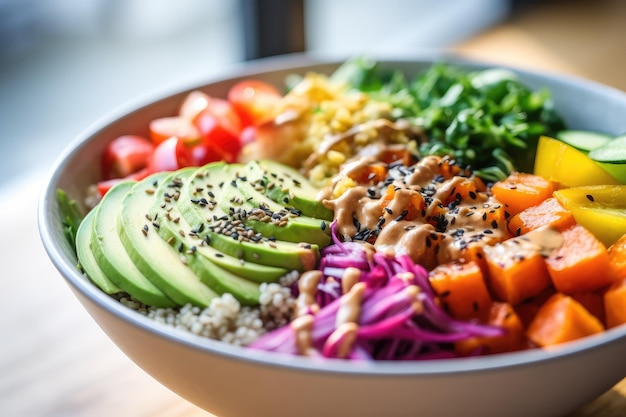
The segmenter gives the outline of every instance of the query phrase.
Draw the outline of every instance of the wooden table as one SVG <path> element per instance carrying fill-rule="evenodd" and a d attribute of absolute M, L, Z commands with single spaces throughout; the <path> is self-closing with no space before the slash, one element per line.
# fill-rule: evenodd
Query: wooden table
<path fill-rule="evenodd" d="M 126 357 L 103 333 L 79 304 L 47 258 L 40 243 L 36 228 L 36 204 L 41 185 L 41 172 L 34 176 L 21 178 L 18 183 L 0 193 L 0 228 L 3 238 L 0 244 L 3 270 L 0 282 L 0 292 L 3 296 L 0 305 L 0 416 L 36 416 L 197 417 L 210 415 L 177 396 L 151 378 Z M 602 2 L 577 3 L 577 8 L 567 6 L 568 2 L 551 2 L 455 47 L 459 53 L 492 61 L 583 76 L 626 90 L 624 42 L 626 38 L 622 23 L 626 17 L 626 2 L 606 1 Z M 626 416 L 626 378 L 611 390 L 569 417 L 598 416 Z"/>

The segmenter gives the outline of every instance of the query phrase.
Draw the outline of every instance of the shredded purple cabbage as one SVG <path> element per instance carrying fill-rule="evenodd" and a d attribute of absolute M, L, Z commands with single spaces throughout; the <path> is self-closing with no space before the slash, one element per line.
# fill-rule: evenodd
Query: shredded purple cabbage
<path fill-rule="evenodd" d="M 310 309 L 305 313 L 313 316 L 313 325 L 308 335 L 308 344 L 304 353 L 298 342 L 298 335 L 293 325 L 287 325 L 266 334 L 250 344 L 249 348 L 295 354 L 303 354 L 334 358 L 388 360 L 413 360 L 457 357 L 453 344 L 471 337 L 490 337 L 504 334 L 504 329 L 471 322 L 459 321 L 448 315 L 439 305 L 428 280 L 428 270 L 416 264 L 406 255 L 391 257 L 368 249 L 365 242 L 341 242 L 336 233 L 336 224 L 332 223 L 333 244 L 323 249 L 319 268 L 323 277 L 317 288 L 316 301 L 318 309 Z M 342 314 L 342 305 L 349 303 L 348 296 L 357 288 L 361 291 L 357 322 L 342 323 L 338 316 Z M 355 268 L 360 271 L 359 283 L 342 296 L 342 279 L 347 268 Z M 293 291 L 297 296 L 297 288 Z"/>

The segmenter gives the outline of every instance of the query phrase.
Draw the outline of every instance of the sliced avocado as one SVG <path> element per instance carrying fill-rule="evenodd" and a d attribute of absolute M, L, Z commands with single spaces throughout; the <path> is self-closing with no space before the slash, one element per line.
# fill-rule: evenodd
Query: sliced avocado
<path fill-rule="evenodd" d="M 179 170 L 171 175 L 162 182 L 161 186 L 157 189 L 155 203 L 150 211 L 150 216 L 159 218 L 159 234 L 172 245 L 185 251 L 191 250 L 192 254 L 188 255 L 188 263 L 194 271 L 194 262 L 198 261 L 204 265 L 203 258 L 238 276 L 257 282 L 275 282 L 288 273 L 288 269 L 280 267 L 263 265 L 246 261 L 225 254 L 207 244 L 207 240 L 201 239 L 196 230 L 191 227 L 180 213 L 177 203 L 180 199 L 180 190 L 184 182 L 188 180 L 195 172 L 197 168 L 190 167 Z M 196 267 L 202 268 L 202 264 Z"/>
<path fill-rule="evenodd" d="M 169 172 L 161 172 L 152 175 L 136 183 L 124 197 L 119 210 L 118 223 L 118 232 L 123 246 L 139 270 L 169 297 L 180 305 L 191 304 L 205 307 L 209 305 L 211 300 L 217 296 L 217 292 L 203 282 L 199 278 L 186 264 L 186 258 L 158 235 L 159 219 L 150 217 L 149 210 L 154 205 L 156 188 L 169 176 Z"/>
<path fill-rule="evenodd" d="M 321 190 L 313 186 L 308 179 L 293 168 L 270 160 L 248 162 L 245 167 L 245 175 L 250 183 L 255 189 L 274 201 L 287 207 L 291 207 L 299 211 L 304 215 L 315 218 L 331 221 L 333 217 L 333 211 L 325 207 L 317 198 Z"/>
<path fill-rule="evenodd" d="M 224 196 L 223 185 L 234 180 L 233 174 L 228 164 L 221 162 L 215 162 L 200 168 L 183 184 L 177 204 L 182 216 L 196 232 L 199 237 L 208 241 L 211 246 L 223 253 L 246 261 L 265 265 L 282 267 L 291 270 L 303 271 L 314 267 L 319 257 L 318 246 L 304 243 L 300 244 L 291 242 L 275 241 L 256 233 L 249 238 L 242 236 L 231 228 L 233 222 L 241 222 L 245 214 L 236 211 L 234 207 L 223 211 L 219 202 Z"/>
<path fill-rule="evenodd" d="M 231 180 L 222 184 L 223 198 L 217 202 L 224 211 L 231 210 L 238 212 L 247 211 L 247 216 L 241 220 L 256 231 L 266 236 L 272 236 L 279 240 L 297 243 L 301 242 L 312 243 L 324 247 L 330 243 L 330 231 L 325 221 L 302 215 L 298 210 L 289 209 L 267 197 L 252 186 L 245 175 L 245 166 L 233 164 L 229 166 L 231 171 Z"/>
<path fill-rule="evenodd" d="M 134 186 L 135 182 L 129 181 L 118 183 L 107 192 L 95 209 L 90 247 L 97 263 L 100 268 L 113 283 L 139 301 L 145 304 L 157 307 L 172 307 L 176 305 L 170 298 L 147 278 L 137 267 L 124 248 L 117 230 L 117 219 L 120 212 L 122 202 L 125 196 Z"/>
<path fill-rule="evenodd" d="M 96 210 L 91 210 L 85 215 L 78 228 L 76 235 L 76 249 L 80 267 L 90 280 L 104 292 L 108 294 L 114 294 L 123 291 L 111 281 L 102 270 L 96 261 L 90 247 L 90 241 L 92 234 L 93 221 Z"/>

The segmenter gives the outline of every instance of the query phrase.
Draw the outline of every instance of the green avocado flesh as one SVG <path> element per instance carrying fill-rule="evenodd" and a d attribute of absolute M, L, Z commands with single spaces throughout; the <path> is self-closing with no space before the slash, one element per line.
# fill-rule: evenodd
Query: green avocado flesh
<path fill-rule="evenodd" d="M 262 193 L 268 198 L 279 204 L 290 207 L 299 211 L 306 216 L 329 221 L 333 220 L 333 211 L 325 207 L 316 199 L 320 190 L 312 186 L 306 178 L 296 170 L 288 166 L 269 160 L 260 161 L 252 161 L 246 164 L 243 175 L 247 177 L 249 185 L 256 191 Z"/>
<path fill-rule="evenodd" d="M 220 162 L 201 167 L 154 174 L 138 182 L 122 182 L 111 188 L 96 207 L 85 217 L 77 233 L 76 243 L 79 262 L 86 275 L 107 294 L 125 292 L 144 304 L 157 307 L 165 307 L 189 304 L 207 307 L 212 299 L 224 293 L 230 293 L 244 305 L 258 305 L 260 283 L 277 281 L 292 270 L 302 271 L 314 268 L 319 258 L 319 248 L 330 244 L 327 210 L 315 198 L 316 193 L 303 177 L 297 177 L 296 182 L 305 185 L 293 191 L 282 188 L 284 195 L 274 194 L 274 199 L 269 197 L 258 181 L 251 185 L 242 173 L 255 171 L 259 166 L 230 165 Z M 294 174 L 276 163 L 255 173 L 259 180 Z M 293 205 L 282 205 L 277 201 L 282 197 L 300 201 L 309 213 L 321 212 L 326 218 L 309 217 Z"/>
<path fill-rule="evenodd" d="M 93 225 L 93 221 L 96 211 L 92 210 L 83 218 L 77 231 L 76 238 L 76 248 L 80 266 L 84 273 L 99 287 L 107 294 L 114 294 L 123 291 L 112 282 L 102 270 L 98 264 L 90 247 L 90 242 Z"/>
<path fill-rule="evenodd" d="M 233 165 L 221 163 L 211 163 L 197 170 L 183 185 L 181 192 L 182 197 L 177 201 L 181 214 L 199 235 L 209 241 L 211 246 L 229 255 L 249 262 L 301 271 L 313 268 L 319 256 L 319 245 L 308 241 L 309 237 L 305 234 L 290 236 L 291 240 L 278 240 L 275 233 L 279 226 L 265 224 L 259 228 L 260 221 L 256 221 L 249 215 L 251 204 L 245 200 L 249 198 L 237 193 L 232 183 L 238 181 L 234 176 Z M 246 234 L 252 229 L 252 237 L 240 238 L 242 233 L 234 224 L 244 228 Z M 317 229 L 322 229 L 318 222 Z M 315 230 L 317 238 L 319 232 Z"/>
<path fill-rule="evenodd" d="M 95 209 L 95 215 L 90 242 L 90 247 L 99 267 L 113 283 L 142 303 L 158 307 L 170 307 L 176 304 L 164 292 L 155 285 L 142 273 L 126 251 L 118 233 L 117 223 L 121 205 L 126 194 L 132 189 L 134 182 L 123 182 L 117 184 L 108 191 Z"/>
<path fill-rule="evenodd" d="M 208 306 L 211 300 L 218 295 L 212 288 L 204 284 L 194 272 L 189 268 L 179 252 L 159 236 L 157 220 L 151 220 L 150 216 L 146 216 L 154 201 L 154 189 L 169 175 L 166 173 L 158 173 L 150 176 L 134 185 L 132 189 L 125 195 L 118 211 L 118 233 L 126 251 L 141 272 L 170 298 L 178 304 L 183 305 L 189 303 L 201 306 Z"/>

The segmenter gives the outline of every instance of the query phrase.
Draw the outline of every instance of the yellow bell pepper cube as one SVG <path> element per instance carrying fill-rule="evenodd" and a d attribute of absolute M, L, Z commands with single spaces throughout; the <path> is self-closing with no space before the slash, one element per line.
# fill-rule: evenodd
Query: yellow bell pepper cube
<path fill-rule="evenodd" d="M 595 186 L 586 186 L 563 189 L 554 192 L 555 197 L 563 207 L 571 212 L 576 222 L 591 232 L 608 247 L 616 241 L 626 233 L 626 185 L 597 185 Z"/>
<path fill-rule="evenodd" d="M 616 185 L 620 182 L 607 172 L 597 163 L 589 158 L 586 154 L 563 142 L 549 137 L 542 136 L 539 140 L 536 155 L 534 169 L 534 173 L 554 182 L 558 183 L 561 188 L 565 187 L 569 187 L 593 185 Z"/>

